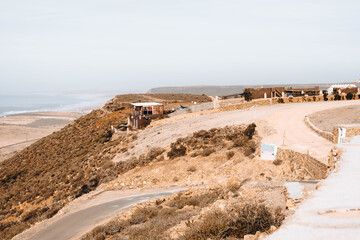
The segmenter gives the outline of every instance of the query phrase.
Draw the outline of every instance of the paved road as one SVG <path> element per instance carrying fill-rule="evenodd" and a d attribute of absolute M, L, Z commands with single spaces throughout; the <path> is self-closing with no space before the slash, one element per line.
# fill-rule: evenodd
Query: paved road
<path fill-rule="evenodd" d="M 350 144 L 344 144 L 339 146 L 344 150 L 340 164 L 340 170 L 328 177 L 318 191 L 314 192 L 312 196 L 304 202 L 281 228 L 273 234 L 268 237 L 269 240 L 310 240 L 314 239 L 321 240 L 340 240 L 359 239 L 360 233 L 360 190 L 359 186 L 360 178 L 360 136 L 354 138 Z"/>
<path fill-rule="evenodd" d="M 110 216 L 112 216 L 124 209 L 135 204 L 148 201 L 153 198 L 159 198 L 163 197 L 168 196 L 181 190 L 171 191 L 167 191 L 160 193 L 156 193 L 146 194 L 128 197 L 123 198 L 102 204 L 90 207 L 68 215 L 60 219 L 52 224 L 41 230 L 29 239 L 34 240 L 66 240 L 71 239 L 89 229 L 89 226 L 93 226 L 98 223 Z"/>

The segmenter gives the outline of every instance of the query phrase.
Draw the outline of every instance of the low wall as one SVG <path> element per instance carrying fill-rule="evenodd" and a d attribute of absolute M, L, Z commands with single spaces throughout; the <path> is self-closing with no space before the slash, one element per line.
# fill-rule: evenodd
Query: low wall
<path fill-rule="evenodd" d="M 245 102 L 244 98 L 235 98 L 231 99 L 217 100 L 214 100 L 215 109 L 216 108 L 221 108 L 226 106 L 242 104 Z"/>
<path fill-rule="evenodd" d="M 346 137 L 347 139 L 351 139 L 352 137 L 360 135 L 360 125 L 358 124 L 345 124 L 343 125 L 339 125 L 334 127 L 333 131 L 334 141 L 336 142 L 338 141 L 339 133 L 339 128 L 346 128 Z"/>
<path fill-rule="evenodd" d="M 235 110 L 246 109 L 255 106 L 260 106 L 267 105 L 271 104 L 273 100 L 271 99 L 256 99 L 249 102 L 244 102 L 239 104 L 229 105 L 224 106 L 219 109 L 222 111 L 230 111 Z"/>
<path fill-rule="evenodd" d="M 324 131 L 315 126 L 310 120 L 308 116 L 305 116 L 305 117 L 304 121 L 307 126 L 320 136 L 332 142 L 335 142 L 337 138 L 337 137 L 334 136 L 334 134 L 330 132 Z"/>

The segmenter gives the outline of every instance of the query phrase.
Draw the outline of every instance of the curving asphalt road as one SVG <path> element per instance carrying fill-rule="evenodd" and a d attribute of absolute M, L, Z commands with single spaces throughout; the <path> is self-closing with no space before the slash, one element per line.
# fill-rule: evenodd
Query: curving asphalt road
<path fill-rule="evenodd" d="M 129 207 L 138 203 L 149 201 L 150 199 L 163 197 L 168 196 L 176 192 L 183 191 L 181 190 L 174 190 L 170 191 L 166 191 L 159 193 L 155 193 L 145 194 L 127 197 L 116 200 L 87 208 L 65 216 L 61 218 L 57 221 L 36 233 L 35 235 L 30 238 L 30 240 L 65 240 L 72 239 L 76 236 L 80 237 L 79 236 L 87 230 L 89 230 L 89 226 L 93 226 L 99 223 L 108 217 L 112 216 L 117 213 Z"/>

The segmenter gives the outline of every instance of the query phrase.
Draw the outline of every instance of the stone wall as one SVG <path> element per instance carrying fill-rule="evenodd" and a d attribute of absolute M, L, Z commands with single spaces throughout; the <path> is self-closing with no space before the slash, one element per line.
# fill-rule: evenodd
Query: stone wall
<path fill-rule="evenodd" d="M 322 137 L 332 142 L 334 142 L 335 139 L 338 139 L 334 137 L 334 134 L 330 132 L 324 131 L 315 126 L 310 120 L 308 116 L 307 117 L 306 115 L 304 120 L 306 125 L 316 133 Z"/>

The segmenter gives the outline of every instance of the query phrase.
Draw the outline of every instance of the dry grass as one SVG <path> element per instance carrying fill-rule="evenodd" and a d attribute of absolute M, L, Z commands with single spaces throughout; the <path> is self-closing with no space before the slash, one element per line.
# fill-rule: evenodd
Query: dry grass
<path fill-rule="evenodd" d="M 187 168 L 187 171 L 190 172 L 195 172 L 197 170 L 195 166 L 191 166 Z"/>
<path fill-rule="evenodd" d="M 160 148 L 151 149 L 147 155 L 143 155 L 126 162 L 112 163 L 113 157 L 119 152 L 124 152 L 136 136 L 132 135 L 121 135 L 113 141 L 110 128 L 126 121 L 126 114 L 114 113 L 107 113 L 97 110 L 80 118 L 70 125 L 40 140 L 13 157 L 0 164 L 0 239 L 9 239 L 37 222 L 53 216 L 68 202 L 94 190 L 99 184 L 108 182 L 120 175 L 138 166 L 143 166 L 154 160 L 160 161 L 164 159 L 163 154 L 165 150 Z"/>
<path fill-rule="evenodd" d="M 206 214 L 201 221 L 195 222 L 187 222 L 188 229 L 185 233 L 183 239 L 223 239 L 231 237 L 238 238 L 242 238 L 248 234 L 254 234 L 258 231 L 265 232 L 269 230 L 271 226 L 279 227 L 284 219 L 284 215 L 282 214 L 280 209 L 273 212 L 263 205 L 253 204 L 247 204 L 243 206 L 233 206 L 230 211 L 215 210 Z"/>
<path fill-rule="evenodd" d="M 164 239 L 164 235 L 167 230 L 185 220 L 188 220 L 200 212 L 201 208 L 205 207 L 224 196 L 223 190 L 217 189 L 209 192 L 205 192 L 199 189 L 197 194 L 191 195 L 187 192 L 173 194 L 176 196 L 170 198 L 157 200 L 154 205 L 146 205 L 135 210 L 128 219 L 119 219 L 98 227 L 94 229 L 89 233 L 82 237 L 83 240 L 104 239 L 108 238 L 121 239 Z M 184 209 L 185 206 L 189 206 L 200 207 L 196 209 L 194 208 Z"/>
<path fill-rule="evenodd" d="M 234 151 L 230 151 L 226 153 L 227 159 L 231 159 L 235 154 L 235 152 Z"/>
<path fill-rule="evenodd" d="M 324 179 L 327 175 L 327 166 L 307 154 L 303 154 L 290 150 L 279 149 L 276 160 L 273 162 L 276 166 L 280 166 L 287 169 L 290 169 L 290 175 L 292 180 L 315 180 Z"/>
<path fill-rule="evenodd" d="M 258 147 L 258 139 L 253 139 L 256 132 L 256 125 L 253 123 L 245 127 L 242 125 L 238 126 L 234 126 L 221 128 L 214 128 L 210 130 L 203 130 L 193 133 L 193 135 L 185 138 L 180 138 L 175 142 L 171 144 L 171 149 L 168 153 L 168 157 L 172 159 L 182 156 L 188 155 L 186 154 L 191 152 L 190 156 L 195 157 L 200 156 L 207 157 L 219 150 L 226 148 L 237 148 L 237 151 L 242 151 L 245 156 L 250 156 L 255 152 Z M 232 151 L 227 155 L 228 159 L 232 158 L 236 154 Z"/>

